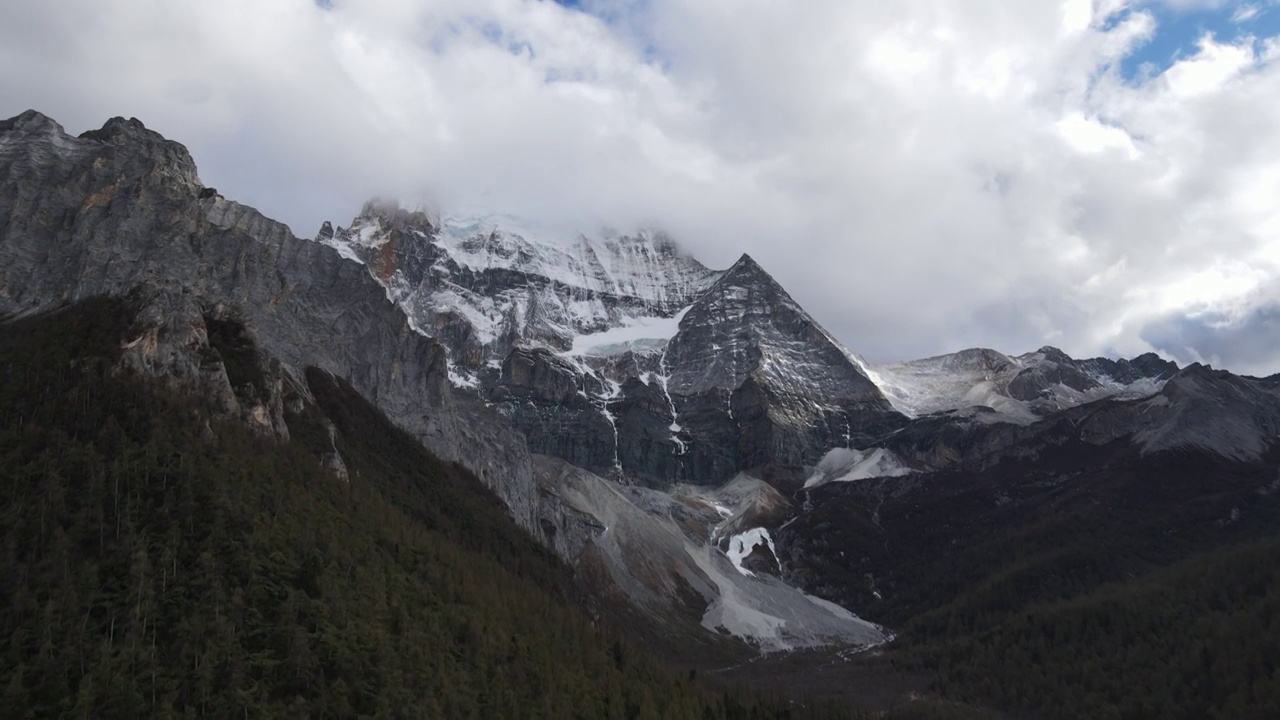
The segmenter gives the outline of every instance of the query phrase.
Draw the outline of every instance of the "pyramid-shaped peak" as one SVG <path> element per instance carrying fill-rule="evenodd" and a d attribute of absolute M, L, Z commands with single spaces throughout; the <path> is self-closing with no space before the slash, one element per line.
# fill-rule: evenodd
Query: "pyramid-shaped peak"
<path fill-rule="evenodd" d="M 768 273 L 747 253 L 743 253 L 735 263 L 726 271 L 726 275 L 741 274 L 762 274 L 768 277 Z"/>
<path fill-rule="evenodd" d="M 790 301 L 790 297 L 777 281 L 758 263 L 750 255 L 743 253 L 737 261 L 724 272 L 717 284 L 720 288 L 739 287 L 748 287 L 767 288 L 770 293 L 781 295 Z"/>
<path fill-rule="evenodd" d="M 738 389 L 750 376 L 779 392 L 827 407 L 865 406 L 888 411 L 889 403 L 856 363 L 850 352 L 817 323 L 755 260 L 745 253 L 688 310 L 667 349 L 665 360 L 671 370 L 668 385 L 670 392 L 688 396 L 718 389 Z"/>

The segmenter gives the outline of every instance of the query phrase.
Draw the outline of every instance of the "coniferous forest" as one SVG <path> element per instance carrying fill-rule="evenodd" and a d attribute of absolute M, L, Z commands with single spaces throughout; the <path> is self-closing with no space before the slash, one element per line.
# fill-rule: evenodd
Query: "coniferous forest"
<path fill-rule="evenodd" d="M 646 645 L 619 631 L 576 590 L 568 569 L 511 521 L 501 503 L 463 469 L 435 459 L 340 380 L 314 368 L 307 372 L 308 402 L 292 404 L 289 442 L 257 437 L 240 421 L 215 419 L 202 400 L 117 369 L 119 348 L 130 336 L 134 305 L 130 299 L 94 299 L 37 317 L 0 324 L 0 482 L 5 560 L 0 677 L 7 717 L 158 717 L 689 718 L 858 717 L 854 711 L 831 704 L 758 696 L 668 668 Z M 912 705 L 893 717 L 997 717 L 992 707 L 1018 718 L 1280 718 L 1280 540 L 1270 537 L 1198 554 L 1126 582 L 1094 583 L 1036 598 L 997 578 L 905 623 L 904 636 L 882 661 L 927 671 L 942 701 Z M 238 391 L 250 397 L 264 380 L 252 340 L 234 322 L 209 322 L 210 342 Z M 318 462 L 335 442 L 350 473 L 345 481 Z"/>
<path fill-rule="evenodd" d="M 841 708 L 752 697 L 667 668 L 643 647 L 594 617 L 574 591 L 568 569 L 514 525 L 497 499 L 462 469 L 437 461 L 342 383 L 315 369 L 306 376 L 314 401 L 289 417 L 291 441 L 255 438 L 241 422 L 213 419 L 202 401 L 117 369 L 116 356 L 130 332 L 134 306 L 128 299 L 94 299 L 38 316 L 0 324 L 0 484 L 5 571 L 0 578 L 0 685 L 5 717 L 719 718 L 851 717 Z M 210 324 L 210 338 L 240 391 L 253 392 L 253 350 L 241 328 Z M 330 443 L 327 417 L 351 476 L 344 482 L 317 462 Z M 952 717 L 953 708 L 908 709 L 904 717 Z"/>
<path fill-rule="evenodd" d="M 947 694 L 1045 718 L 1280 718 L 1280 541 L 1271 539 L 1196 557 L 1129 584 L 1115 584 L 1071 600 L 1038 605 L 1026 612 L 1012 614 L 987 631 L 939 643 L 940 687 Z"/>

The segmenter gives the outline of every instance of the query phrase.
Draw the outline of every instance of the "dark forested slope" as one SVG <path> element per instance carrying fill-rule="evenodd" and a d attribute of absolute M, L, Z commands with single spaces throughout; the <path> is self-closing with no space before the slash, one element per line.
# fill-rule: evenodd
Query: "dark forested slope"
<path fill-rule="evenodd" d="M 664 669 L 644 651 L 600 626 L 574 600 L 567 569 L 513 524 L 500 503 L 463 471 L 435 460 L 340 381 L 316 370 L 307 374 L 308 398 L 294 398 L 289 416 L 292 441 L 256 437 L 239 421 L 213 419 L 202 399 L 166 390 L 159 382 L 120 371 L 115 359 L 129 332 L 134 306 L 130 300 L 97 298 L 45 315 L 0 323 L 0 508 L 5 571 L 0 577 L 0 688 L 7 717 L 562 717 L 695 718 L 800 716 L 798 707 L 754 705 Z M 241 392 L 253 392 L 255 352 L 244 330 L 211 323 L 210 340 Z M 345 459 L 349 481 L 322 467 L 318 457 L 336 444 Z M 827 715 L 811 707 L 803 716 Z"/>
<path fill-rule="evenodd" d="M 1029 459 L 1013 458 L 984 470 L 940 473 L 920 479 L 883 479 L 823 486 L 801 499 L 813 508 L 779 534 L 787 567 L 850 608 L 899 630 L 899 639 L 889 651 L 895 664 L 935 674 L 934 688 L 945 697 L 992 706 L 1026 718 L 1280 718 L 1280 508 L 1280 457 L 1275 450 L 1246 463 L 1188 447 L 1144 456 L 1124 441 L 1100 447 L 1069 442 Z"/>

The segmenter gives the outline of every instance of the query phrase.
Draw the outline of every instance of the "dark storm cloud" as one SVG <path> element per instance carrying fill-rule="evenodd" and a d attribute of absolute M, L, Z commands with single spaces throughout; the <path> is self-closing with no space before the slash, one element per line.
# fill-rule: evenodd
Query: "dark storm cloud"
<path fill-rule="evenodd" d="M 1209 313 L 1194 317 L 1172 315 L 1153 321 L 1143 328 L 1141 336 L 1158 351 L 1182 363 L 1199 362 L 1232 368 L 1238 371 L 1263 376 L 1280 372 L 1280 304 L 1271 304 L 1248 311 L 1242 317 L 1232 318 L 1220 313 Z"/>

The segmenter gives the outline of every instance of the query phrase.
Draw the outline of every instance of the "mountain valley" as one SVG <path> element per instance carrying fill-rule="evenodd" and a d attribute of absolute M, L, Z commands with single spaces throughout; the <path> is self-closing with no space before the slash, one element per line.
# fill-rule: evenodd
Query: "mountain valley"
<path fill-rule="evenodd" d="M 841 716 L 890 709 L 904 717 L 1268 717 L 1280 696 L 1280 607 L 1280 383 L 1157 357 L 1074 359 L 1052 346 L 1015 356 L 983 348 L 874 367 L 832 336 L 750 257 L 710 270 L 660 231 L 563 235 L 507 217 L 439 218 L 372 200 L 345 227 L 326 222 L 310 240 L 203 185 L 185 147 L 121 117 L 76 138 L 39 112 L 0 121 L 0 314 L 7 357 L 6 540 L 11 568 L 5 631 L 14 638 L 0 680 L 34 717 L 125 702 L 116 713 L 283 713 L 294 697 L 339 716 L 518 717 L 534 701 L 545 717 L 748 717 Z M 173 599 L 153 567 L 202 569 L 216 587 L 213 624 L 202 584 Z M 170 663 L 192 663 L 204 686 L 154 678 Z M 201 535 L 194 505 L 215 507 L 219 525 Z M 503 690 L 494 673 L 520 671 L 520 691 Z M 537 630 L 526 600 L 557 619 Z M 189 470 L 187 462 L 210 464 L 235 482 Z M 453 687 L 427 679 L 444 657 Z M 125 417 L 127 442 L 99 430 Z M 724 687 L 756 689 L 740 702 L 717 694 Z M 376 607 L 375 627 L 356 622 L 363 603 Z M 55 473 L 46 448 L 72 453 Z M 235 464 L 261 454 L 262 467 Z"/>

